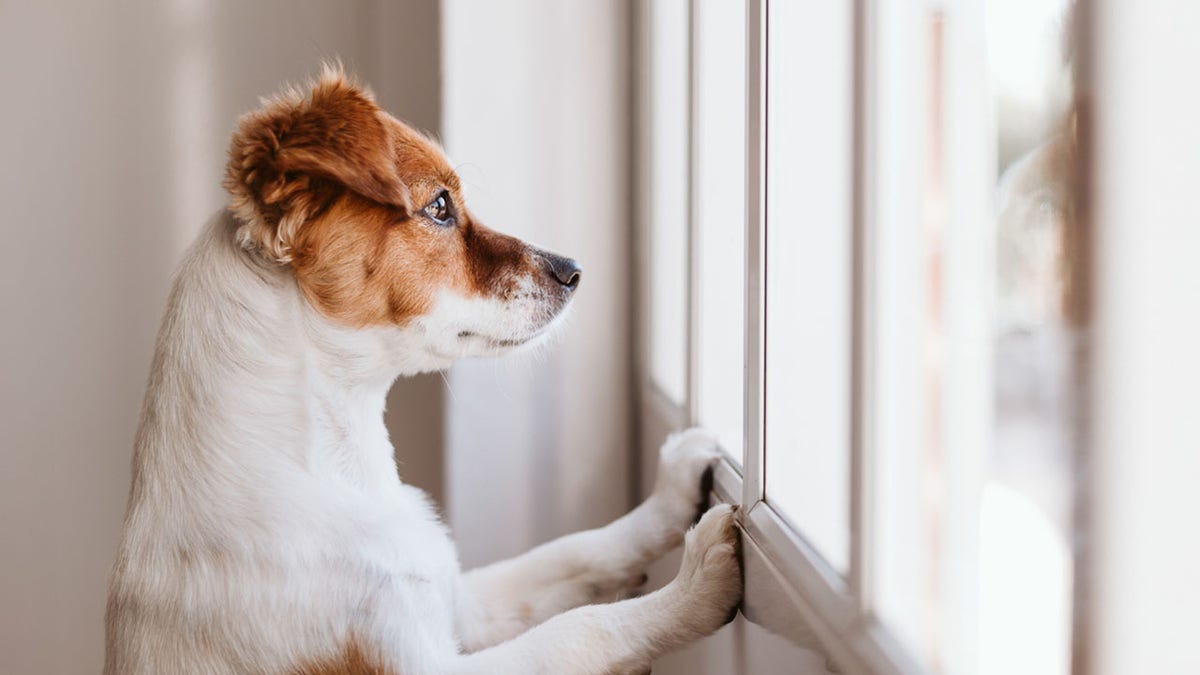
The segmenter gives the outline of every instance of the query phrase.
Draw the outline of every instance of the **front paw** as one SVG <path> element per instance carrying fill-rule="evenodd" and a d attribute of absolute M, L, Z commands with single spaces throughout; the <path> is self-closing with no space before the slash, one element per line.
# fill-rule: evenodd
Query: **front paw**
<path fill-rule="evenodd" d="M 742 599 L 743 583 L 740 555 L 740 532 L 737 522 L 738 507 L 722 504 L 711 508 L 686 535 L 684 556 L 679 573 L 672 585 L 681 595 L 687 609 L 688 621 L 699 634 L 707 635 L 732 620 Z"/>
<path fill-rule="evenodd" d="M 720 457 L 716 435 L 702 428 L 692 428 L 671 435 L 661 448 L 658 470 L 654 493 L 665 509 L 673 527 L 681 533 L 689 526 L 697 521 L 708 508 L 708 497 L 712 482 L 712 471 Z"/>

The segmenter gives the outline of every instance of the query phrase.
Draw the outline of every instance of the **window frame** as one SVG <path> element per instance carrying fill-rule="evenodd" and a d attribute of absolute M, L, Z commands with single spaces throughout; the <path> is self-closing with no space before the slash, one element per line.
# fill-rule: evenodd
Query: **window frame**
<path fill-rule="evenodd" d="M 748 3 L 747 40 L 747 99 L 746 334 L 744 474 L 740 476 L 725 462 L 714 481 L 714 493 L 724 501 L 742 503 L 748 591 L 743 609 L 746 618 L 780 632 L 779 616 L 788 614 L 816 639 L 820 649 L 845 672 L 912 673 L 924 671 L 873 617 L 866 606 L 869 564 L 863 559 L 869 548 L 868 468 L 865 419 L 865 322 L 868 318 L 864 256 L 868 254 L 864 212 L 865 97 L 866 1 L 855 0 L 852 11 L 852 109 L 851 240 L 852 244 L 850 416 L 850 565 L 844 578 L 766 499 L 765 409 L 768 356 L 766 348 L 766 264 L 770 222 L 767 210 L 767 89 L 769 0 L 752 0 Z M 776 576 L 766 584 L 752 577 L 759 568 Z"/>
<path fill-rule="evenodd" d="M 881 0 L 852 0 L 852 81 L 851 265 L 850 480 L 850 557 L 845 574 L 837 571 L 765 497 L 765 417 L 767 362 L 765 339 L 767 233 L 770 226 L 766 201 L 767 103 L 767 24 L 771 0 L 747 0 L 745 353 L 742 466 L 723 460 L 714 473 L 713 495 L 720 501 L 741 505 L 746 586 L 743 614 L 750 621 L 825 655 L 841 673 L 928 673 L 929 669 L 875 612 L 880 590 L 872 586 L 882 560 L 875 525 L 885 501 L 878 492 L 881 477 L 876 475 L 878 435 L 885 432 L 877 412 L 882 394 L 873 384 L 880 371 L 875 359 L 879 302 L 875 296 L 885 274 L 877 269 L 881 256 L 876 229 L 884 188 L 895 188 L 881 172 L 882 136 L 892 130 L 879 115 L 879 109 L 895 103 L 882 83 L 889 73 L 878 46 L 881 41 L 921 47 L 921 21 L 935 14 L 949 19 L 945 38 L 961 49 L 976 20 L 967 1 L 927 0 L 900 9 Z M 649 294 L 645 292 L 651 261 L 647 186 L 655 151 L 649 130 L 651 7 L 635 4 L 635 100 L 634 121 L 638 268 L 636 384 L 640 426 L 640 494 L 645 494 L 656 463 L 658 445 L 666 433 L 697 423 L 698 360 L 696 347 L 698 307 L 696 249 L 695 152 L 687 149 L 687 277 L 685 401 L 672 401 L 650 377 L 648 343 Z M 950 116 L 986 119 L 987 95 L 959 69 L 949 72 L 934 90 Z M 694 143 L 696 110 L 696 0 L 678 0 L 686 7 L 688 26 L 687 86 L 688 136 Z M 968 196 L 950 206 L 959 214 L 978 207 L 990 182 L 973 175 L 950 177 L 947 191 Z M 942 156 L 953 166 L 978 160 L 981 144 L 993 142 L 977 129 L 957 129 L 956 141 L 971 146 Z M 953 627 L 946 640 L 972 639 L 970 626 Z M 974 60 L 986 56 L 972 44 L 967 55 Z M 951 582 L 957 589 L 965 579 L 961 573 Z M 960 652 L 949 660 L 958 665 Z"/>
<path fill-rule="evenodd" d="M 866 407 L 865 337 L 869 283 L 864 257 L 869 255 L 864 184 L 866 117 L 868 0 L 855 0 L 852 12 L 853 91 L 852 257 L 851 462 L 851 552 L 849 573 L 843 578 L 765 498 L 764 420 L 766 361 L 765 339 L 766 184 L 766 77 L 768 0 L 747 1 L 747 105 L 745 337 L 743 460 L 741 468 L 724 458 L 714 471 L 713 496 L 719 501 L 741 505 L 746 593 L 742 610 L 746 618 L 804 647 L 822 652 L 841 672 L 893 674 L 927 672 L 869 611 L 870 502 Z M 653 381 L 649 367 L 649 293 L 644 292 L 653 256 L 649 226 L 649 195 L 639 190 L 637 242 L 639 267 L 637 385 L 641 428 L 641 484 L 647 488 L 663 433 L 697 423 L 697 320 L 699 299 L 696 288 L 695 155 L 688 146 L 687 280 L 685 401 L 675 402 Z M 653 153 L 649 110 L 651 9 L 642 3 L 637 10 L 637 99 L 641 102 L 634 115 L 638 185 L 645 185 L 652 172 Z M 688 2 L 688 136 L 695 138 L 695 2 Z"/>

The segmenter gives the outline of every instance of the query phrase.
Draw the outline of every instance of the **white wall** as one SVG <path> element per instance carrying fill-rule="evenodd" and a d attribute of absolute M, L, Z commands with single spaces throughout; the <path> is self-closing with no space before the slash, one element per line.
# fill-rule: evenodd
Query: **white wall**
<path fill-rule="evenodd" d="M 188 0 L 109 3 L 59 1 L 0 3 L 0 297 L 0 627 L 0 672 L 26 675 L 97 672 L 102 661 L 105 588 L 126 498 L 131 444 L 154 338 L 175 260 L 208 215 L 225 201 L 220 186 L 226 144 L 236 116 L 285 81 L 313 73 L 321 57 L 340 55 L 374 85 L 384 104 L 423 128 L 436 130 L 439 117 L 437 0 L 328 2 L 276 0 L 252 2 Z M 427 449 L 441 445 L 441 382 L 435 378 L 402 384 L 392 399 L 390 420 Z M 405 476 L 437 486 L 442 478 L 437 451 L 405 457 Z"/>
<path fill-rule="evenodd" d="M 446 146 L 465 183 L 472 208 L 488 225 L 576 258 L 584 271 L 571 320 L 557 342 L 536 356 L 463 363 L 451 370 L 447 406 L 448 513 L 466 566 L 511 555 L 554 536 L 610 520 L 628 507 L 631 448 L 630 345 L 631 233 L 629 195 L 629 4 L 604 0 L 562 2 L 558 0 L 447 0 L 443 1 L 444 127 Z"/>
<path fill-rule="evenodd" d="M 1085 643 L 1093 674 L 1200 673 L 1200 651 L 1197 647 L 1200 559 L 1196 519 L 1200 506 L 1200 417 L 1197 413 L 1200 347 L 1200 202 L 1196 201 L 1200 175 L 1200 94 L 1195 86 L 1200 7 L 1196 3 L 1159 1 L 1132 3 L 1103 0 L 1095 2 L 1091 76 L 1095 150 L 1090 189 L 1095 242 L 1095 278 L 1090 425 L 1092 474 L 1089 497 L 1093 536 L 1089 542 Z"/>

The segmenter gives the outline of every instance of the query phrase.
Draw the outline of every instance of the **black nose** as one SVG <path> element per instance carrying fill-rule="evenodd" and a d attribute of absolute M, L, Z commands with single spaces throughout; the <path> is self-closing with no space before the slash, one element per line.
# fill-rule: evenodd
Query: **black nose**
<path fill-rule="evenodd" d="M 542 257 L 547 261 L 550 273 L 561 285 L 572 291 L 576 289 L 579 283 L 581 275 L 581 269 L 574 260 L 545 252 L 541 252 Z"/>

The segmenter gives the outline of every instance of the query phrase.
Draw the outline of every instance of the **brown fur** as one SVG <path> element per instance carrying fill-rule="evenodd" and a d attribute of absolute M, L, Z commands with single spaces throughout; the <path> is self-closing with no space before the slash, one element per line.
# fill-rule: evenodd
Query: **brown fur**
<path fill-rule="evenodd" d="M 553 283 L 538 266 L 544 264 L 532 249 L 519 240 L 495 232 L 474 221 L 464 203 L 460 181 L 436 143 L 379 109 L 370 95 L 336 68 L 328 68 L 307 96 L 292 90 L 267 102 L 264 108 L 243 117 L 231 144 L 225 184 L 236 213 L 244 222 L 244 243 L 279 263 L 290 264 L 307 299 L 329 317 L 349 326 L 401 325 L 427 311 L 438 288 L 452 289 L 464 295 L 510 296 L 519 277 L 528 276 L 553 289 Z M 444 190 L 450 195 L 458 221 L 453 228 L 432 224 L 421 211 Z"/>
<path fill-rule="evenodd" d="M 328 659 L 316 660 L 305 664 L 290 673 L 290 675 L 400 675 L 396 672 L 379 665 L 380 661 L 368 658 L 362 647 L 355 641 L 351 639 L 340 653 Z"/>

